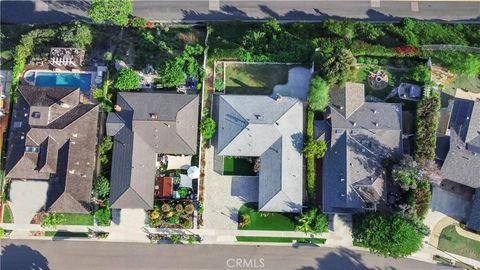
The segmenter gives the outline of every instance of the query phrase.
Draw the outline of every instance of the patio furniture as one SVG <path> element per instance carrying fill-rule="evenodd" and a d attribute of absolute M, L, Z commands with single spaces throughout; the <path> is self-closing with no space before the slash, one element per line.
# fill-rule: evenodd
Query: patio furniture
<path fill-rule="evenodd" d="M 191 179 L 195 179 L 199 178 L 200 174 L 200 171 L 198 167 L 196 166 L 191 166 L 187 171 L 188 178 L 189 176 Z"/>
<path fill-rule="evenodd" d="M 185 187 L 192 188 L 192 178 L 189 177 L 189 176 L 182 174 L 180 176 L 180 185 L 181 187 Z"/>

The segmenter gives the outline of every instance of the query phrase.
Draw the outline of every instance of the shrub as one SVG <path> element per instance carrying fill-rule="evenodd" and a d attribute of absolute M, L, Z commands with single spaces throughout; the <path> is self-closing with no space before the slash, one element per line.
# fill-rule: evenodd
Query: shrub
<path fill-rule="evenodd" d="M 297 221 L 296 231 L 297 230 L 307 233 L 322 233 L 328 231 L 328 221 L 327 216 L 323 213 L 317 208 L 312 208 L 307 211 L 301 214 Z"/>
<path fill-rule="evenodd" d="M 225 90 L 225 86 L 222 80 L 218 79 L 215 79 L 214 82 L 214 87 L 215 91 L 221 92 Z"/>
<path fill-rule="evenodd" d="M 95 190 L 95 191 L 97 195 L 100 199 L 107 199 L 109 194 L 110 189 L 110 185 L 109 181 L 106 177 L 102 176 L 100 176 L 96 179 Z"/>
<path fill-rule="evenodd" d="M 111 61 L 113 58 L 112 53 L 109 51 L 108 51 L 104 53 L 103 58 L 105 61 Z"/>
<path fill-rule="evenodd" d="M 160 213 L 156 211 L 152 211 L 150 214 L 150 218 L 151 220 L 155 220 L 159 218 L 160 217 Z"/>
<path fill-rule="evenodd" d="M 201 121 L 200 126 L 200 130 L 202 137 L 206 140 L 210 140 L 213 136 L 216 130 L 216 123 L 213 119 L 209 117 L 206 117 Z"/>
<path fill-rule="evenodd" d="M 179 203 L 175 206 L 175 210 L 178 212 L 183 212 L 184 209 L 182 204 L 180 203 Z M 188 194 L 188 190 L 187 188 L 187 192 Z M 185 189 L 180 189 L 183 190 Z M 180 194 L 180 191 L 179 192 Z"/>
<path fill-rule="evenodd" d="M 192 227 L 192 223 L 190 219 L 188 219 L 184 221 L 182 225 L 184 228 L 188 229 Z"/>
<path fill-rule="evenodd" d="M 110 22 L 114 24 L 114 25 L 125 26 L 128 24 L 128 18 L 133 9 L 132 0 L 93 0 L 90 8 L 87 13 L 94 23 L 101 23 Z"/>
<path fill-rule="evenodd" d="M 185 198 L 187 197 L 189 192 L 189 188 L 187 187 L 180 187 L 178 191 L 180 198 Z"/>
<path fill-rule="evenodd" d="M 143 18 L 139 17 L 135 17 L 131 19 L 130 20 L 129 24 L 131 27 L 138 28 L 145 28 L 147 25 L 147 20 Z"/>
<path fill-rule="evenodd" d="M 174 244 L 178 243 L 181 239 L 181 235 L 177 234 L 173 234 L 169 236 L 169 237 L 173 244 Z"/>
<path fill-rule="evenodd" d="M 4 229 L 0 227 L 0 238 L 3 238 L 5 234 L 5 233 Z"/>
<path fill-rule="evenodd" d="M 113 87 L 121 91 L 125 91 L 138 90 L 138 88 L 140 84 L 140 76 L 133 70 L 129 68 L 122 68 L 115 77 Z"/>
<path fill-rule="evenodd" d="M 194 205 L 192 204 L 187 204 L 184 209 L 186 214 L 193 214 L 193 213 L 195 209 Z"/>
<path fill-rule="evenodd" d="M 303 148 L 303 153 L 306 158 L 315 158 L 319 159 L 323 157 L 325 154 L 327 149 L 326 142 L 323 140 L 319 140 L 309 139 L 305 145 L 304 150 Z"/>
<path fill-rule="evenodd" d="M 105 136 L 107 137 L 104 137 L 98 148 L 99 154 L 99 158 L 102 165 L 108 164 L 109 162 L 109 152 L 112 148 L 113 146 L 113 142 L 111 137 L 109 136 Z"/>
<path fill-rule="evenodd" d="M 414 68 L 409 70 L 408 74 L 403 78 L 404 81 L 416 83 L 422 85 L 428 84 L 431 80 L 431 72 L 430 68 L 423 64 L 419 65 L 418 65 Z"/>
<path fill-rule="evenodd" d="M 108 86 L 106 86 L 106 91 L 103 89 L 98 88 L 94 90 L 92 94 L 94 99 L 95 99 L 99 102 L 99 106 L 105 111 L 107 112 L 111 112 L 113 108 L 113 104 L 111 100 L 112 98 L 112 94 L 108 93 Z M 105 82 L 103 83 L 108 85 L 108 82 Z M 107 92 L 107 94 L 104 93 Z"/>
<path fill-rule="evenodd" d="M 240 217 L 240 221 L 239 226 L 241 228 L 248 226 L 251 224 L 251 219 L 250 215 L 246 214 L 242 214 Z"/>
<path fill-rule="evenodd" d="M 165 213 L 169 212 L 171 210 L 171 206 L 167 203 L 163 203 L 161 207 L 161 211 Z"/>
<path fill-rule="evenodd" d="M 310 84 L 310 88 L 309 92 L 308 101 L 310 109 L 314 111 L 324 111 L 328 105 L 329 101 L 329 86 L 325 80 L 319 76 L 314 76 L 311 80 Z"/>
<path fill-rule="evenodd" d="M 352 234 L 354 241 L 364 247 L 369 248 L 372 253 L 378 254 L 395 258 L 406 257 L 420 249 L 422 242 L 423 235 L 419 232 L 413 224 L 397 214 L 389 215 L 385 215 L 378 213 L 371 213 L 361 217 L 355 217 L 353 227 Z"/>
<path fill-rule="evenodd" d="M 416 117 L 415 144 L 415 160 L 419 161 L 426 160 L 434 160 L 435 158 L 437 131 L 439 121 L 440 99 L 440 95 L 434 92 L 429 96 L 424 96 L 417 106 Z"/>
<path fill-rule="evenodd" d="M 178 57 L 169 60 L 164 63 L 160 70 L 159 75 L 158 81 L 162 84 L 168 87 L 171 87 L 179 85 L 185 82 L 186 78 L 186 74 L 183 70 L 184 61 Z"/>
<path fill-rule="evenodd" d="M 66 222 L 66 219 L 64 215 L 53 212 L 46 214 L 43 218 L 41 225 L 43 227 L 51 228 L 55 228 L 59 225 Z"/>
<path fill-rule="evenodd" d="M 169 224 L 176 225 L 174 224 L 179 224 L 180 222 L 180 220 L 178 216 L 175 215 L 168 217 L 166 220 L 167 223 Z"/>
<path fill-rule="evenodd" d="M 109 207 L 107 206 L 101 208 L 95 212 L 95 217 L 97 221 L 99 226 L 108 226 L 110 223 L 110 216 L 111 212 Z"/>

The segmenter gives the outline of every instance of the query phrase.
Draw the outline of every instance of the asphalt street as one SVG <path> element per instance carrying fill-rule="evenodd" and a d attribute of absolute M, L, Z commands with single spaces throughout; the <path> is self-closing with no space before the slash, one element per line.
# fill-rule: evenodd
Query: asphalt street
<path fill-rule="evenodd" d="M 3 240 L 1 244 L 2 249 L 0 270 L 46 269 L 60 269 L 64 270 L 77 269 L 133 269 L 137 270 L 144 269 L 259 269 L 346 270 L 356 269 L 363 270 L 375 269 L 402 270 L 452 269 L 451 268 L 422 262 L 410 259 L 394 259 L 381 257 L 364 252 L 353 251 L 346 249 L 336 249 L 321 247 L 293 247 L 213 245 L 168 245 L 124 243 L 91 242 L 69 241 L 11 240 Z"/>
<path fill-rule="evenodd" d="M 234 20 L 259 20 L 273 17 L 285 21 L 316 21 L 328 18 L 348 18 L 373 21 L 397 21 L 404 17 L 413 17 L 419 19 L 441 21 L 459 21 L 476 23 L 480 22 L 480 0 L 466 1 L 408 1 L 376 0 L 309 0 L 305 1 L 295 0 L 265 0 L 261 1 L 241 0 L 179 0 L 175 1 L 167 0 L 133 0 L 134 6 L 133 14 L 157 21 L 181 21 L 188 22 Z M 1 8 L 1 21 L 13 23 L 48 23 L 68 21 L 74 19 L 87 19 L 86 11 L 88 10 L 91 0 L 0 0 Z"/>

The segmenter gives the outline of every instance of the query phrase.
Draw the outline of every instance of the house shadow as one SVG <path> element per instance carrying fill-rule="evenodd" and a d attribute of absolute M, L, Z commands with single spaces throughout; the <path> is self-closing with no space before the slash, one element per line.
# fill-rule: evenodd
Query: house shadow
<path fill-rule="evenodd" d="M 254 202 L 258 200 L 258 177 L 252 176 L 245 177 L 239 176 L 233 176 L 232 178 L 231 191 L 230 195 L 240 198 L 244 202 Z"/>
<path fill-rule="evenodd" d="M 5 1 L 1 1 L 0 16 L 2 23 L 27 23 L 31 24 L 33 23 L 37 24 L 58 23 L 66 22 L 74 20 L 87 20 L 87 17 L 74 12 L 85 13 L 88 9 L 90 5 L 90 2 L 86 0 L 64 1 L 42 1 L 46 7 L 48 4 L 48 9 L 42 10 L 36 10 L 35 1 L 16 1 L 9 0 Z"/>
<path fill-rule="evenodd" d="M 42 255 L 39 251 L 35 250 L 30 247 L 25 245 L 20 245 L 10 244 L 2 247 L 2 253 L 0 263 L 0 269 L 5 270 L 12 269 L 20 269 L 43 270 L 50 269 L 48 261 L 46 257 Z"/>

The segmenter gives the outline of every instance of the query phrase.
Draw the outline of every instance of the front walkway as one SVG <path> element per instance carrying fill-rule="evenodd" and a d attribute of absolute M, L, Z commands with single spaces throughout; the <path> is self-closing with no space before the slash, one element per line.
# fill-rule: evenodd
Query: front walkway
<path fill-rule="evenodd" d="M 254 176 L 224 176 L 213 171 L 214 165 L 214 147 L 205 150 L 206 165 L 205 170 L 205 198 L 204 205 L 205 209 L 203 214 L 204 226 L 207 229 L 236 230 L 238 226 L 238 212 L 241 206 L 248 202 L 258 202 L 258 177 Z"/>

